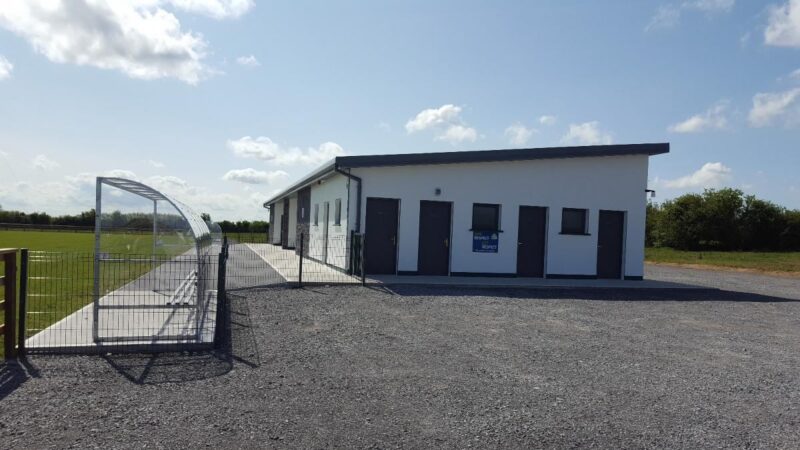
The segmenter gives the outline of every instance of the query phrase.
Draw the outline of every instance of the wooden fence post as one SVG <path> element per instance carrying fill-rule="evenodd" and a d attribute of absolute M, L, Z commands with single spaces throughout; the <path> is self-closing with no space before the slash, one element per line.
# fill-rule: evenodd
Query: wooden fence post
<path fill-rule="evenodd" d="M 4 262 L 4 276 L 0 279 L 0 283 L 4 288 L 4 298 L 1 304 L 4 311 L 4 323 L 0 325 L 4 340 L 4 350 L 6 359 L 15 359 L 17 355 L 16 350 L 17 337 L 16 332 L 16 307 L 17 297 L 16 292 L 17 260 L 17 249 L 0 249 L 0 255 Z"/>

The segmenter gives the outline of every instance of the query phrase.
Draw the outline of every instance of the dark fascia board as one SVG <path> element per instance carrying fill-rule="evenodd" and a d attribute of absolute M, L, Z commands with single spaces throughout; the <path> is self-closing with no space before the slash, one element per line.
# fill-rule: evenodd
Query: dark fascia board
<path fill-rule="evenodd" d="M 336 167 L 336 159 L 335 159 L 328 162 L 307 176 L 300 180 L 265 202 L 262 207 L 266 208 L 284 197 L 290 195 L 328 175 L 330 173 L 335 171 Z"/>
<path fill-rule="evenodd" d="M 515 161 L 546 159 L 613 156 L 638 155 L 646 155 L 650 156 L 669 153 L 670 143 L 647 143 L 645 144 L 608 145 L 537 148 L 492 150 L 464 151 L 428 153 L 352 156 L 337 157 L 335 162 L 337 167 L 345 168 L 416 165 Z"/>

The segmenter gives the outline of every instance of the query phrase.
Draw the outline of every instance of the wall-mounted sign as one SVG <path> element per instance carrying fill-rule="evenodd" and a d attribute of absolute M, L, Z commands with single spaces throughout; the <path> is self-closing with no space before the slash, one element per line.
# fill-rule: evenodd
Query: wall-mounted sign
<path fill-rule="evenodd" d="M 473 252 L 484 253 L 498 253 L 498 232 L 482 231 L 475 231 L 473 234 Z"/>

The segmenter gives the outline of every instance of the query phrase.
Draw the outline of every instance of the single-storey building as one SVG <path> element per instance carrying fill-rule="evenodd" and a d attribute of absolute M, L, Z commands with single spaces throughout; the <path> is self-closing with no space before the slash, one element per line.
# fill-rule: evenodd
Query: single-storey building
<path fill-rule="evenodd" d="M 270 243 L 296 249 L 300 235 L 304 236 L 303 251 L 307 256 L 341 270 L 352 270 L 355 255 L 351 245 L 353 235 L 364 233 L 364 270 L 370 274 L 642 279 L 649 156 L 669 153 L 669 143 L 616 145 L 337 157 L 265 202 L 270 214 Z"/>

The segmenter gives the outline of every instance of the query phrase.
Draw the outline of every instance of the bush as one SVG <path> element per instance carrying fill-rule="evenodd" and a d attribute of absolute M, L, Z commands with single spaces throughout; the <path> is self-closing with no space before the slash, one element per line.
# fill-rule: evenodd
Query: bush
<path fill-rule="evenodd" d="M 800 211 L 791 211 L 768 201 L 758 199 L 754 196 L 746 196 L 739 190 L 726 188 L 718 190 L 707 190 L 702 194 L 687 194 L 665 202 L 661 205 L 649 203 L 647 209 L 646 234 L 646 245 L 655 247 L 664 246 L 684 250 L 756 250 L 779 251 L 800 250 Z"/>

